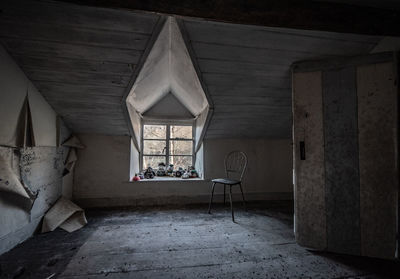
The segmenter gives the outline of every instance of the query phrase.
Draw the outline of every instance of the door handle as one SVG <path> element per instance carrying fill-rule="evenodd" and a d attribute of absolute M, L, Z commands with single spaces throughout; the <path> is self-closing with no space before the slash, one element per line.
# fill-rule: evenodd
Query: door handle
<path fill-rule="evenodd" d="M 305 147 L 305 143 L 304 141 L 300 141 L 299 143 L 300 151 L 300 160 L 306 160 Z"/>

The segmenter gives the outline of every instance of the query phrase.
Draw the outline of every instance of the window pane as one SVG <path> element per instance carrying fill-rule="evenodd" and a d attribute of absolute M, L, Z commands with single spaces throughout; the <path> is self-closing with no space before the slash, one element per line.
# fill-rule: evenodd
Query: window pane
<path fill-rule="evenodd" d="M 166 162 L 166 157 L 162 156 L 143 156 L 143 168 L 145 169 L 150 166 L 151 167 L 156 171 L 157 167 L 158 169 L 158 164 L 162 162 L 165 164 Z"/>
<path fill-rule="evenodd" d="M 192 156 L 170 156 L 171 165 L 172 164 L 174 165 L 174 169 L 176 170 L 180 167 L 184 168 L 182 169 L 186 169 L 190 166 L 192 166 Z"/>
<path fill-rule="evenodd" d="M 157 140 L 144 140 L 143 143 L 143 153 L 147 155 L 165 155 L 166 153 L 166 142 L 164 139 L 163 141 Z"/>
<path fill-rule="evenodd" d="M 171 138 L 186 139 L 192 139 L 193 135 L 192 134 L 192 126 L 170 126 L 170 136 Z"/>
<path fill-rule="evenodd" d="M 170 143 L 170 155 L 192 155 L 192 146 L 193 142 L 192 141 L 176 140 L 171 140 Z"/>
<path fill-rule="evenodd" d="M 143 132 L 143 138 L 146 139 L 166 139 L 166 126 L 164 125 L 144 125 Z"/>

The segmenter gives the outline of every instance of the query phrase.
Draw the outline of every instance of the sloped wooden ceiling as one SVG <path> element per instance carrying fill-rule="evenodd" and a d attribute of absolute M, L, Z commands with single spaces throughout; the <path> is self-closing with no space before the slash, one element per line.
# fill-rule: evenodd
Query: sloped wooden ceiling
<path fill-rule="evenodd" d="M 0 5 L 0 40 L 3 45 L 57 113 L 61 115 L 68 127 L 78 133 L 128 134 L 128 126 L 122 111 L 122 99 L 133 73 L 141 58 L 160 16 L 154 14 L 150 15 L 118 10 L 95 8 L 74 5 L 57 2 L 1 0 Z"/>
<path fill-rule="evenodd" d="M 123 95 L 127 91 L 135 70 L 150 42 L 160 16 L 123 10 L 96 8 L 58 2 L 29 2 L 2 0 L 0 4 L 0 41 L 71 129 L 78 133 L 96 133 L 120 135 L 128 135 L 128 124 L 122 110 Z M 253 137 L 290 138 L 291 130 L 291 83 L 290 66 L 294 61 L 340 55 L 366 54 L 380 41 L 381 37 L 287 29 L 231 24 L 181 18 L 180 22 L 193 60 L 197 67 L 214 105 L 214 114 L 205 138 Z"/>
<path fill-rule="evenodd" d="M 184 25 L 204 82 L 207 86 L 214 105 L 214 113 L 205 138 L 238 137 L 248 137 L 291 138 L 291 78 L 290 67 L 293 62 L 320 57 L 328 57 L 346 55 L 367 54 L 380 41 L 379 37 L 338 33 L 300 30 L 219 23 L 196 20 L 184 20 Z"/>

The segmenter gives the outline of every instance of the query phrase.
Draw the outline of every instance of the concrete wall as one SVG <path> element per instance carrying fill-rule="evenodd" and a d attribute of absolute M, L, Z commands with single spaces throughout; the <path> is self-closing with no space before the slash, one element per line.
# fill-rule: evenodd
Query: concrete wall
<path fill-rule="evenodd" d="M 32 209 L 26 199 L 4 192 L 0 192 L 0 254 L 8 250 L 31 236 L 39 224 L 43 215 L 49 208 L 61 195 L 63 163 L 68 148 L 57 148 L 56 114 L 7 53 L 0 47 L 0 155 L 11 165 L 14 172 L 27 187 L 34 191 L 40 191 Z M 26 96 L 28 96 L 31 113 L 33 130 L 36 146 L 28 148 L 20 148 L 19 143 L 24 142 L 17 138 L 22 134 L 16 132 L 22 109 Z M 62 137 L 68 136 L 65 128 Z"/>
<path fill-rule="evenodd" d="M 226 154 L 233 150 L 243 150 L 249 157 L 248 168 L 244 178 L 243 186 L 248 200 L 281 199 L 292 199 L 292 157 L 290 140 L 241 140 L 237 139 L 217 140 L 205 140 L 204 145 L 204 168 L 205 180 L 153 181 L 129 182 L 130 165 L 130 139 L 126 136 L 109 136 L 86 134 L 82 134 L 78 137 L 87 148 L 78 150 L 78 160 L 75 171 L 74 200 L 83 207 L 100 206 L 111 206 L 178 203 L 208 202 L 211 184 L 209 178 L 224 176 L 223 160 Z M 236 192 L 235 198 L 240 199 Z M 217 192 L 221 194 L 221 189 Z"/>

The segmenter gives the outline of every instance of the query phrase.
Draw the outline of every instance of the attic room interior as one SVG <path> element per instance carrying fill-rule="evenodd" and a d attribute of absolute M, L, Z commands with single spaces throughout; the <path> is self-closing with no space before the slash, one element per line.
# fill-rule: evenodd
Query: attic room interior
<path fill-rule="evenodd" d="M 400 278 L 399 247 L 399 95 L 400 3 L 394 0 L 248 0 L 99 1 L 89 0 L 1 0 L 0 8 L 0 278 L 369 278 Z"/>

